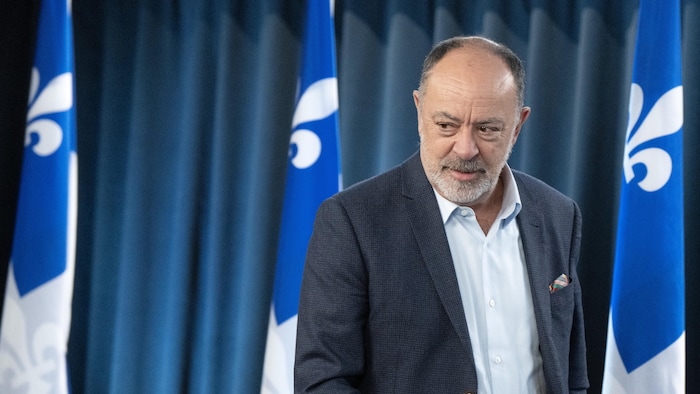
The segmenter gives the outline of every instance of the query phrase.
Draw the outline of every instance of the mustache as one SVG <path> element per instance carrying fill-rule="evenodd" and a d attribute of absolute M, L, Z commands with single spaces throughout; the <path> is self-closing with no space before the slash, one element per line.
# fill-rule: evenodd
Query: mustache
<path fill-rule="evenodd" d="M 479 172 L 484 172 L 486 171 L 484 163 L 477 159 L 467 160 L 461 160 L 457 158 L 444 158 L 441 163 L 442 167 L 457 171 L 466 173 Z"/>

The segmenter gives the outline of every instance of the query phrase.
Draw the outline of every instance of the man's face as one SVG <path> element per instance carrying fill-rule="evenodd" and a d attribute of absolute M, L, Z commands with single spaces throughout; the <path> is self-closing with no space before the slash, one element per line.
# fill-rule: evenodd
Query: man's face
<path fill-rule="evenodd" d="M 517 101 L 517 91 L 514 79 L 505 63 L 498 57 L 482 49 L 462 48 L 452 51 L 443 57 L 431 70 L 425 82 L 423 94 L 415 90 L 414 97 L 418 115 L 421 160 L 428 179 L 435 189 L 448 200 L 460 205 L 474 206 L 486 202 L 497 185 L 500 174 L 508 158 L 522 126 L 529 114 L 529 108 L 519 108 Z"/>

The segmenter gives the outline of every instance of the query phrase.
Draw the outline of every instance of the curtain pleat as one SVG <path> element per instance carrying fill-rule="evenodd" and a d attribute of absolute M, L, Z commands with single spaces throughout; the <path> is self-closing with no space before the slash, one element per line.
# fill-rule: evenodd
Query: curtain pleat
<path fill-rule="evenodd" d="M 81 342 L 85 353 L 76 357 L 74 377 L 76 392 L 246 392 L 258 384 L 262 360 L 261 341 L 267 325 L 274 257 L 278 226 L 295 89 L 298 53 L 298 18 L 302 11 L 286 9 L 281 3 L 267 2 L 262 8 L 253 3 L 225 4 L 147 2 L 139 6 L 111 3 L 90 6 L 106 20 L 90 34 L 103 34 L 103 58 L 91 58 L 92 53 L 76 54 L 85 71 L 102 73 L 101 105 L 97 107 L 89 97 L 82 97 L 81 107 L 101 113 L 96 140 L 97 156 L 80 159 L 82 166 L 97 166 L 95 177 L 82 183 L 96 192 L 93 201 L 80 205 L 85 224 L 80 231 L 92 232 L 91 245 L 81 244 L 79 276 L 92 283 L 86 294 L 76 293 L 77 314 L 72 342 Z M 81 269 L 89 264 L 89 278 Z"/>

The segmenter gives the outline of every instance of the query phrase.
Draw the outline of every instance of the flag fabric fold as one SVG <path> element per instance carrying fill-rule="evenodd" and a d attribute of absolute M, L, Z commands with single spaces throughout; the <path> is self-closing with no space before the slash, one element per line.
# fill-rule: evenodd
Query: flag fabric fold
<path fill-rule="evenodd" d="M 67 346 L 70 327 L 75 257 L 75 244 L 77 217 L 77 161 L 75 127 L 73 36 L 69 1 L 42 0 L 40 11 L 35 55 L 30 87 L 24 152 L 13 243 L 8 274 L 0 334 L 0 393 L 69 393 L 66 360 Z"/>
<path fill-rule="evenodd" d="M 663 1 L 641 0 L 630 97 L 628 126 L 626 132 L 615 260 L 603 384 L 603 393 L 685 393 L 685 344 L 684 249 L 682 128 L 683 124 L 683 94 L 681 74 L 680 0 Z"/>
<path fill-rule="evenodd" d="M 338 114 L 338 99 L 335 54 L 335 42 L 331 0 L 309 0 L 307 6 L 302 61 L 298 88 L 299 94 L 293 119 L 285 190 L 272 303 L 268 330 L 261 393 L 293 393 L 293 370 L 298 306 L 301 281 L 307 245 L 311 236 L 315 214 L 321 202 L 338 191 L 341 183 L 339 157 Z"/>

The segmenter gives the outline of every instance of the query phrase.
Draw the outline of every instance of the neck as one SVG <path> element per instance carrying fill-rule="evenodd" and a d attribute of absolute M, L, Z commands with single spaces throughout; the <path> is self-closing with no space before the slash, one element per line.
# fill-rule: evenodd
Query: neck
<path fill-rule="evenodd" d="M 487 199 L 483 203 L 472 206 L 471 207 L 474 211 L 477 221 L 485 235 L 487 233 L 501 210 L 504 192 L 504 185 L 502 180 L 499 176 L 496 186 Z"/>

